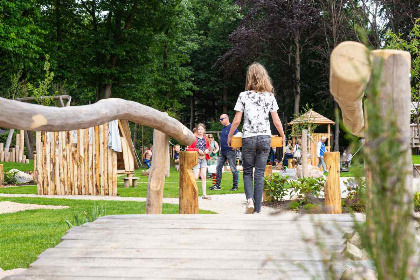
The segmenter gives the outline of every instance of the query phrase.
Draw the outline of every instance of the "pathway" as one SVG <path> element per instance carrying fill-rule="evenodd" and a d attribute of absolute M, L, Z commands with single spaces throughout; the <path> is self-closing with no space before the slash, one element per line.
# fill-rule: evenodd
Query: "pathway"
<path fill-rule="evenodd" d="M 353 219 L 348 215 L 324 215 L 302 216 L 296 214 L 287 213 L 280 215 L 125 215 L 101 217 L 94 222 L 70 229 L 57 246 L 47 250 L 32 264 L 28 270 L 18 275 L 6 277 L 7 280 L 30 279 L 58 280 L 65 279 L 268 279 L 309 279 L 311 274 L 320 276 L 324 273 L 323 256 L 314 244 L 316 240 L 322 242 L 330 253 L 339 253 L 343 248 L 343 232 L 351 230 Z M 312 219 L 319 220 L 328 231 L 322 231 Z M 338 268 L 341 272 L 350 265 L 343 262 Z M 301 266 L 311 271 L 309 276 Z M 321 233 L 318 238 L 316 232 Z"/>

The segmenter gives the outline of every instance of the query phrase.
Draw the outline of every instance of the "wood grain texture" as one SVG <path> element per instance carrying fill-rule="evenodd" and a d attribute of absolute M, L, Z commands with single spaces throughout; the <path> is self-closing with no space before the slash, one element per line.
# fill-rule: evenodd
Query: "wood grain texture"
<path fill-rule="evenodd" d="M 312 244 L 317 240 L 323 244 L 323 248 L 331 253 L 339 253 L 344 247 L 342 230 L 351 231 L 353 218 L 349 215 L 317 215 L 316 218 L 288 213 L 274 216 L 236 215 L 126 215 L 102 217 L 91 223 L 70 229 L 57 246 L 46 250 L 38 258 L 24 273 L 9 277 L 5 280 L 36 279 L 89 279 L 210 279 L 311 279 L 301 266 L 305 267 L 311 276 L 318 276 L 321 280 L 327 267 L 323 265 L 324 255 Z M 338 263 L 335 268 L 341 272 L 348 266 L 344 263 Z M 333 229 L 323 232 L 318 223 Z"/>
<path fill-rule="evenodd" d="M 116 119 L 123 120 L 128 120 L 141 125 L 149 126 L 173 137 L 186 146 L 194 143 L 195 137 L 191 131 L 180 122 L 164 113 L 150 107 L 131 101 L 113 98 L 101 100 L 93 105 L 76 106 L 60 108 L 31 104 L 8 99 L 0 98 L 0 127 L 37 131 L 59 131 L 81 129 L 87 128 L 102 124 Z"/>
<path fill-rule="evenodd" d="M 146 214 L 162 214 L 162 206 L 163 192 L 165 180 L 166 169 L 167 159 L 169 151 L 169 136 L 157 130 L 154 130 L 153 135 L 153 159 L 148 178 L 147 198 L 146 203 Z"/>
<path fill-rule="evenodd" d="M 326 182 L 324 191 L 325 195 L 325 209 L 327 214 L 341 214 L 342 212 L 341 200 L 340 177 L 340 152 L 325 152 L 324 155 L 325 163 L 327 168 L 328 174 Z"/>
<path fill-rule="evenodd" d="M 180 167 L 179 188 L 180 186 L 179 195 L 179 214 L 198 214 L 199 210 L 198 203 L 198 190 L 194 175 L 192 171 L 193 167 L 198 164 L 198 153 L 192 151 L 188 152 L 180 152 Z"/>

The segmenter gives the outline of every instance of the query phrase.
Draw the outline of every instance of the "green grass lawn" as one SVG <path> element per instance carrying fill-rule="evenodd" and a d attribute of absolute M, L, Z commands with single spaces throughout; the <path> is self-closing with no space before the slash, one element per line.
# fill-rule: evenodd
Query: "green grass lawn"
<path fill-rule="evenodd" d="M 32 171 L 34 170 L 34 166 L 33 159 L 32 161 L 31 159 L 29 164 L 22 163 L 8 162 L 0 162 L 0 164 L 3 164 L 4 172 L 6 172 L 12 169 L 17 169 L 21 171 Z"/>
<path fill-rule="evenodd" d="M 37 256 L 48 248 L 56 246 L 69 228 L 65 220 L 73 221 L 74 214 L 81 214 L 85 211 L 90 213 L 94 206 L 105 207 L 106 215 L 125 214 L 145 214 L 146 202 L 100 201 L 94 201 L 40 198 L 0 198 L 0 201 L 11 201 L 21 203 L 69 206 L 71 208 L 56 210 L 31 210 L 0 215 L 0 266 L 3 270 L 7 270 L 17 268 L 26 268 L 31 263 L 36 260 Z M 163 204 L 163 214 L 178 214 L 178 205 Z M 200 213 L 208 214 L 213 212 L 200 210 Z"/>
<path fill-rule="evenodd" d="M 147 183 L 148 177 L 142 175 L 142 170 L 146 169 L 139 169 L 141 170 L 136 170 L 134 176 L 139 177 L 138 183 L 136 188 L 124 188 L 123 183 L 123 179 L 126 175 L 118 177 L 118 196 L 127 197 L 147 197 Z M 170 171 L 170 177 L 165 179 L 164 193 L 163 197 L 179 197 L 179 173 L 172 167 Z M 207 178 L 206 182 L 207 190 L 207 194 L 212 195 L 234 193 L 229 191 L 233 185 L 232 172 L 224 172 L 222 178 L 222 190 L 218 191 L 210 191 L 209 187 L 213 185 L 212 180 Z M 34 186 L 22 186 L 16 187 L 0 188 L 0 193 L 17 194 L 37 194 L 37 187 L 33 185 Z M 239 190 L 237 192 L 245 193 L 242 180 L 242 174 L 240 174 L 240 181 L 238 185 Z M 201 180 L 196 182 L 197 184 L 200 196 L 202 195 Z"/>

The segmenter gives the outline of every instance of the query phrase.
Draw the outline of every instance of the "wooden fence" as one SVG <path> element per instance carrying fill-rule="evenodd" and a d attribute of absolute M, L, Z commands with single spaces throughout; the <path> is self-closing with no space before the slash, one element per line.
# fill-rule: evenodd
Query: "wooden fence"
<path fill-rule="evenodd" d="M 26 159 L 26 155 L 24 155 L 24 134 L 25 136 L 24 130 L 21 130 L 20 133 L 16 134 L 16 144 L 14 148 L 10 148 L 7 152 L 4 147 L 5 147 L 4 143 L 0 143 L 0 162 L 12 162 L 25 163 L 29 163 L 29 159 Z"/>
<path fill-rule="evenodd" d="M 77 143 L 74 143 L 74 131 L 46 132 L 36 132 L 36 156 L 35 167 L 38 186 L 38 194 L 43 195 L 104 195 L 117 196 L 117 152 L 108 148 L 108 143 L 109 123 L 103 125 L 95 126 L 90 136 L 89 129 L 85 129 L 77 130 Z"/>

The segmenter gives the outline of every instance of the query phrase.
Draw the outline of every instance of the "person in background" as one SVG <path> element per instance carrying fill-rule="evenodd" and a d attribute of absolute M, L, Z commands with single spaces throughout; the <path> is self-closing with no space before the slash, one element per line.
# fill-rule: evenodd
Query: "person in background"
<path fill-rule="evenodd" d="M 152 146 L 149 148 L 146 147 L 146 149 L 143 155 L 143 161 L 146 165 L 148 169 L 151 167 L 152 153 L 152 147 L 154 146 Z"/>
<path fill-rule="evenodd" d="M 277 112 L 279 108 L 274 93 L 274 89 L 267 71 L 260 63 L 253 63 L 248 69 L 246 77 L 245 91 L 239 94 L 235 107 L 236 114 L 232 123 L 228 137 L 228 144 L 230 145 L 234 134 L 244 115 L 244 120 L 242 141 L 243 175 L 244 185 L 247 202 L 246 214 L 260 213 L 262 200 L 264 181 L 264 172 L 270 150 L 271 138 L 271 133 L 269 115 L 271 115 L 274 124 L 280 135 L 284 140 L 284 134 L 282 125 Z"/>
<path fill-rule="evenodd" d="M 175 147 L 174 155 L 173 155 L 176 171 L 179 171 L 179 166 L 180 168 L 179 161 L 180 145 L 176 144 L 178 145 L 173 146 Z"/>
<path fill-rule="evenodd" d="M 230 191 L 238 191 L 238 175 L 236 165 L 236 151 L 231 148 L 228 144 L 228 135 L 231 128 L 231 124 L 229 118 L 227 114 L 222 114 L 219 119 L 223 127 L 221 132 L 220 141 L 220 152 L 218 158 L 216 170 L 216 183 L 209 190 L 221 190 L 221 183 L 223 168 L 223 166 L 227 160 L 228 161 L 233 177 L 233 185 Z M 238 131 L 237 129 L 234 132 L 235 135 Z"/>
<path fill-rule="evenodd" d="M 296 161 L 296 164 L 301 164 L 301 158 L 302 154 L 301 147 L 301 139 L 298 139 L 294 147 L 293 152 L 293 156 Z"/>
<path fill-rule="evenodd" d="M 208 162 L 209 165 L 213 165 L 217 164 L 218 153 L 219 151 L 219 146 L 217 142 L 215 140 L 212 134 L 209 134 L 208 137 L 210 144 L 210 159 Z"/>
<path fill-rule="evenodd" d="M 206 195 L 206 180 L 207 164 L 207 160 L 210 159 L 209 152 L 210 154 L 210 144 L 208 139 L 205 135 L 205 125 L 201 123 L 196 125 L 196 139 L 188 148 L 187 146 L 187 151 L 194 151 L 198 152 L 198 164 L 193 168 L 193 172 L 196 179 L 197 180 L 200 174 L 202 185 L 202 199 L 211 199 L 211 197 Z"/>
<path fill-rule="evenodd" d="M 324 159 L 324 153 L 326 152 L 326 148 L 325 143 L 327 138 L 325 137 L 321 137 L 321 140 L 317 143 L 317 147 L 316 152 L 317 150 L 317 156 L 319 160 L 318 167 L 319 169 L 321 165 L 322 165 L 324 173 L 325 172 L 327 172 Z"/>
<path fill-rule="evenodd" d="M 293 159 L 293 154 L 292 141 L 290 140 L 289 139 L 285 148 L 285 152 L 283 162 L 283 166 L 287 167 L 288 165 L 288 159 Z"/>

